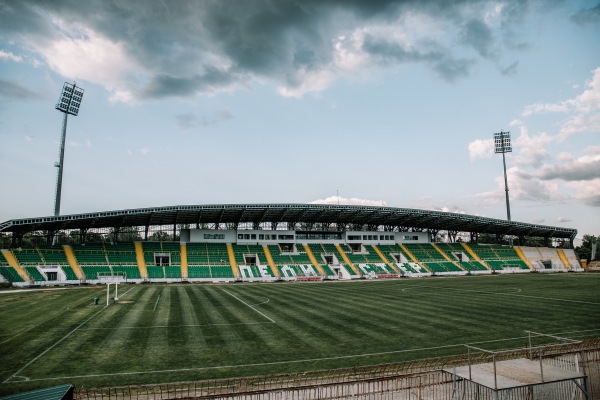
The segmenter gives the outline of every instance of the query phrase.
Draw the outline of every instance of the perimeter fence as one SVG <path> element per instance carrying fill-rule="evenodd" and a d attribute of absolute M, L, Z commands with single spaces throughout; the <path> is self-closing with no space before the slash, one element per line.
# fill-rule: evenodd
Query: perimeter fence
<path fill-rule="evenodd" d="M 469 363 L 489 362 L 489 354 L 483 353 L 435 358 L 381 365 L 329 370 L 313 371 L 258 377 L 248 377 L 162 384 L 103 388 L 76 388 L 74 400 L 164 400 L 187 399 L 270 400 L 354 399 L 413 400 L 440 400 L 463 399 L 492 400 L 499 398 L 498 393 L 467 380 L 459 379 L 449 371 L 456 367 L 464 366 Z M 578 380 L 549 383 L 518 388 L 501 394 L 505 400 L 528 399 L 539 399 L 600 400 L 600 337 L 558 347 L 550 347 L 543 354 L 543 362 L 569 370 L 581 371 L 589 378 L 583 382 Z M 499 354 L 497 361 L 531 357 L 527 348 Z"/>

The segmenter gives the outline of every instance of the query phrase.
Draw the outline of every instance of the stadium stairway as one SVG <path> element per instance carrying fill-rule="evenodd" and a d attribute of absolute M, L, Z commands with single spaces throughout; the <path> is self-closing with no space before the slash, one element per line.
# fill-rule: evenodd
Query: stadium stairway
<path fill-rule="evenodd" d="M 432 273 L 432 271 L 424 265 L 424 263 L 419 262 L 409 249 L 403 244 L 400 245 L 400 246 L 405 253 L 407 255 L 408 255 L 412 262 L 413 262 L 417 264 L 422 268 L 429 273 Z"/>
<path fill-rule="evenodd" d="M 341 256 L 345 263 L 351 268 L 355 275 L 360 276 L 364 275 L 358 270 L 358 269 L 351 261 L 346 254 L 339 244 L 336 244 L 335 246 L 338 252 Z"/>
<path fill-rule="evenodd" d="M 376 245 L 372 245 L 372 247 L 374 250 L 378 255 L 392 271 L 395 271 L 396 273 L 400 273 L 400 272 L 397 267 L 392 264 Z"/>
<path fill-rule="evenodd" d="M 8 250 L 2 249 L 2 253 L 10 266 L 14 268 L 19 275 L 23 280 L 25 282 L 31 282 L 31 278 L 25 270 L 19 264 L 16 258 L 11 250 Z"/>
<path fill-rule="evenodd" d="M 181 276 L 183 280 L 187 280 L 189 275 L 188 267 L 187 254 L 187 246 L 185 243 L 181 243 L 180 246 L 180 260 Z"/>
<path fill-rule="evenodd" d="M 72 248 L 70 245 L 64 245 L 63 248 L 64 251 L 68 262 L 71 268 L 77 277 L 80 281 L 85 282 L 86 278 L 84 273 L 77 261 Z"/>
<path fill-rule="evenodd" d="M 535 270 L 535 267 L 532 265 L 524 254 L 520 247 L 516 246 L 513 247 L 519 257 L 527 266 L 530 270 Z"/>
<path fill-rule="evenodd" d="M 143 247 L 141 242 L 134 242 L 136 257 L 138 268 L 140 272 L 141 278 L 145 281 L 149 280 L 148 279 L 148 273 L 147 268 L 144 257 Z"/>
<path fill-rule="evenodd" d="M 280 278 L 281 276 L 279 270 L 275 264 L 275 263 L 269 250 L 268 245 L 263 245 L 263 250 L 267 260 L 267 262 L 273 273 L 275 277 Z"/>
<path fill-rule="evenodd" d="M 309 259 L 315 267 L 321 276 L 327 276 L 327 275 L 322 267 L 318 262 L 315 257 L 308 244 L 303 244 L 304 249 Z"/>
<path fill-rule="evenodd" d="M 462 242 L 461 243 L 462 246 L 473 259 L 479 262 L 490 271 L 494 270 L 476 254 L 466 243 Z"/>
<path fill-rule="evenodd" d="M 571 264 L 570 263 L 567 258 L 563 249 L 557 249 L 557 252 L 559 257 L 561 261 L 564 265 L 567 270 L 572 270 Z"/>
<path fill-rule="evenodd" d="M 450 258 L 446 253 L 441 250 L 437 244 L 433 243 L 432 246 L 433 244 L 434 249 L 440 253 L 444 258 L 447 261 L 452 263 L 456 266 L 461 270 L 466 271 L 466 269 L 458 263 Z"/>
<path fill-rule="evenodd" d="M 233 245 L 231 243 L 227 243 L 227 250 L 229 258 L 229 261 L 233 271 L 234 276 L 237 280 L 241 278 L 239 267 L 235 258 L 235 254 L 233 249 Z"/>

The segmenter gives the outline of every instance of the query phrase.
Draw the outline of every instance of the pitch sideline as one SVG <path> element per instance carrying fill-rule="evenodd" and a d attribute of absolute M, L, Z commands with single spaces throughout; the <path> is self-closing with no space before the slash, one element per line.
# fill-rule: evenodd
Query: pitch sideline
<path fill-rule="evenodd" d="M 370 353 L 306 359 L 247 364 L 203 367 L 159 370 L 143 371 L 120 372 L 100 374 L 77 375 L 34 379 L 29 379 L 26 381 L 41 381 L 62 380 L 86 378 L 93 378 L 119 376 L 146 375 L 151 374 L 161 374 L 183 372 L 204 371 L 208 370 L 242 368 L 304 363 L 309 363 L 319 361 L 327 361 L 385 355 L 406 353 L 414 351 L 419 351 L 460 347 L 467 345 L 482 344 L 521 339 L 527 339 L 527 336 L 520 336 L 511 338 L 497 339 L 486 341 L 463 343 L 441 346 L 425 347 L 413 349 L 398 350 L 385 352 Z M 586 332 L 590 330 L 584 330 L 582 331 L 572 331 L 568 333 Z M 2 383 L 11 383 L 6 381 Z"/>
<path fill-rule="evenodd" d="M 51 350 L 61 343 L 70 336 L 94 318 L 108 307 L 108 305 L 106 305 L 83 322 L 49 347 L 35 357 L 14 373 L 2 382 L 3 384 L 8 383 L 14 378 L 18 377 L 25 378 L 24 381 L 32 381 L 28 378 L 23 376 L 17 375 L 20 373 Z M 124 293 L 122 296 L 126 295 L 135 288 L 131 288 L 131 289 Z"/>

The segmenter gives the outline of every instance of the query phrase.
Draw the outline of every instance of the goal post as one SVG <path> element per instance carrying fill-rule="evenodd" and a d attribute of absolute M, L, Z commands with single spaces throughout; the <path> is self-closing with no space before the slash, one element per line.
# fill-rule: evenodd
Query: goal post
<path fill-rule="evenodd" d="M 110 289 L 111 285 L 114 285 L 114 297 L 113 297 L 115 302 L 118 301 L 118 281 L 115 281 L 111 282 L 107 282 L 107 288 L 106 301 L 107 301 L 106 305 L 108 306 L 110 303 Z"/>
<path fill-rule="evenodd" d="M 118 301 L 118 287 L 119 283 L 126 282 L 126 272 L 117 272 L 113 273 L 109 272 L 97 272 L 97 278 L 98 282 L 106 284 L 107 288 L 106 295 L 107 307 L 110 303 L 111 295 L 110 296 L 111 289 L 111 285 L 114 285 L 114 293 L 113 297 L 114 301 Z"/>

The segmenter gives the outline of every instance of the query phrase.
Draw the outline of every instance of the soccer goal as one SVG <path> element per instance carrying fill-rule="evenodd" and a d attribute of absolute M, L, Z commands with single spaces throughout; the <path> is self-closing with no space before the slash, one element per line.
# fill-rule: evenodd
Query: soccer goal
<path fill-rule="evenodd" d="M 119 301 L 118 294 L 118 287 L 119 283 L 126 282 L 126 272 L 121 272 L 111 273 L 99 272 L 97 276 L 98 282 L 106 284 L 107 288 L 106 296 L 107 306 L 110 304 L 111 299 L 115 302 Z M 113 294 L 111 297 L 111 286 L 113 286 Z"/>

